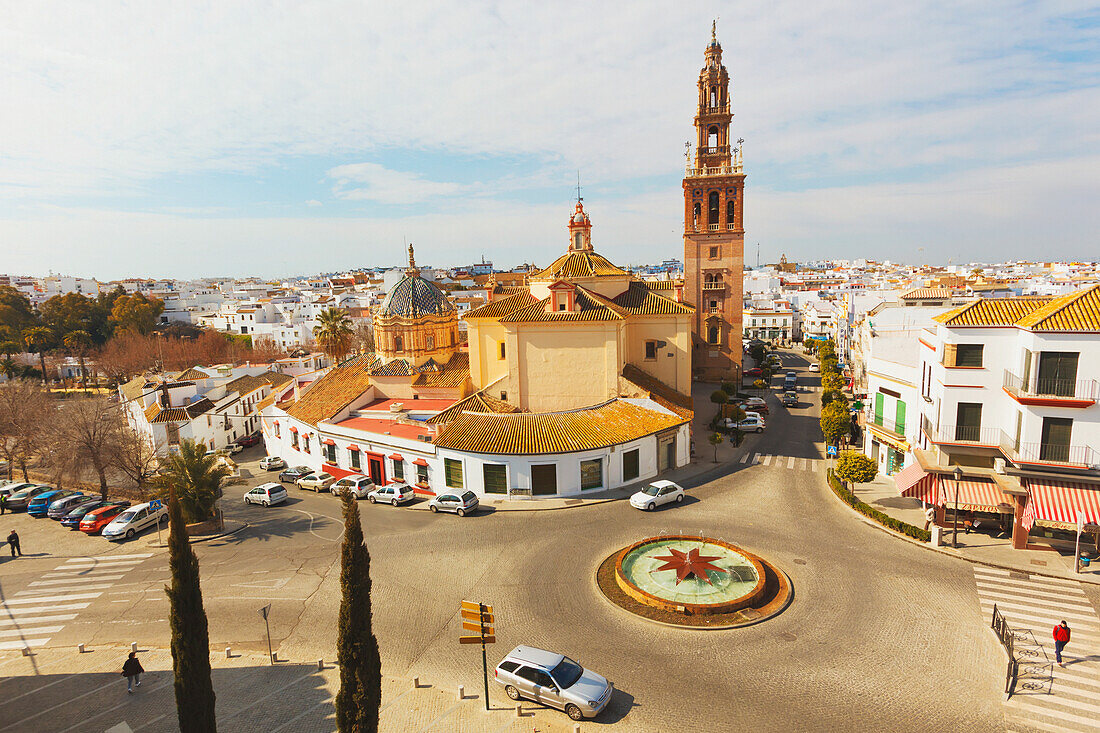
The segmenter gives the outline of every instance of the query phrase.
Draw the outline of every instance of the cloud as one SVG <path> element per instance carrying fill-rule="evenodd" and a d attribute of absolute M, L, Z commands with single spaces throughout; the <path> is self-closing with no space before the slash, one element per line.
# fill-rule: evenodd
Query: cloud
<path fill-rule="evenodd" d="M 416 173 L 395 171 L 376 163 L 365 162 L 338 166 L 327 172 L 328 177 L 336 181 L 332 191 L 335 197 L 346 200 L 367 200 L 385 204 L 403 204 L 416 203 L 432 198 L 453 194 L 461 190 L 460 186 L 454 183 L 425 180 Z"/>
<path fill-rule="evenodd" d="M 324 205 L 321 201 L 314 199 L 310 199 L 305 202 L 307 206 L 312 207 L 319 207 Z"/>

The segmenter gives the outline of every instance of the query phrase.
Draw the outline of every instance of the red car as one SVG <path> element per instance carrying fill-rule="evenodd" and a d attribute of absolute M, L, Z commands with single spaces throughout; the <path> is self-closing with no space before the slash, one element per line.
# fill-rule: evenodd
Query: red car
<path fill-rule="evenodd" d="M 243 437 L 235 441 L 239 445 L 246 448 L 256 445 L 260 442 L 260 436 L 258 433 Z"/>
<path fill-rule="evenodd" d="M 90 535 L 97 534 L 116 517 L 124 511 L 130 506 L 130 502 L 121 502 L 123 503 L 109 505 L 91 511 L 82 519 L 79 525 L 79 530 Z"/>
<path fill-rule="evenodd" d="M 747 377 L 757 377 L 762 376 L 763 372 L 760 368 L 755 367 L 745 370 L 743 374 Z"/>

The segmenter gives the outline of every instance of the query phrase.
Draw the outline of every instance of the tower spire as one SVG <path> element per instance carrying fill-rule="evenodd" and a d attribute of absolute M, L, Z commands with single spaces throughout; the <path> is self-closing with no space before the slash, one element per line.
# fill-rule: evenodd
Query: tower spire
<path fill-rule="evenodd" d="M 408 263 L 407 274 L 414 275 L 419 273 L 415 263 L 413 243 L 409 243 L 408 248 Z"/>
<path fill-rule="evenodd" d="M 583 200 L 581 193 L 581 185 L 580 181 L 579 168 L 577 174 L 577 201 L 579 205 Z"/>

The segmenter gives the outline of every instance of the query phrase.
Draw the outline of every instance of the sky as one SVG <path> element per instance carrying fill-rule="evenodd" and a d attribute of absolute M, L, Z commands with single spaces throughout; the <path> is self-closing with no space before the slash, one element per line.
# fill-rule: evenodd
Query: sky
<path fill-rule="evenodd" d="M 1100 11 L 1094 2 L 875 2 L 752 0 L 737 2 L 379 2 L 64 2 L 0 0 L 0 273 L 100 277 L 288 276 L 403 264 L 405 240 L 415 243 L 418 263 L 445 267 L 488 259 L 504 269 L 526 261 L 544 265 L 565 250 L 578 173 L 597 250 L 622 266 L 682 257 L 684 142 L 692 138 L 697 80 L 714 17 L 734 100 L 731 139 L 744 138 L 746 263 L 763 262 L 855 258 L 931 263 L 1100 258 Z"/>

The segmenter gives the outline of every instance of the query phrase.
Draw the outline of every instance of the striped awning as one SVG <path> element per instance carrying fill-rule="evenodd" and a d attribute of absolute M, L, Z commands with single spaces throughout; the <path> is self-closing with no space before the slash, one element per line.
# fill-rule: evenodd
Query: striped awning
<path fill-rule="evenodd" d="M 1075 482 L 1028 479 L 1027 484 L 1030 497 L 1022 519 L 1024 528 L 1030 530 L 1035 523 L 1065 529 L 1076 529 L 1077 511 L 1083 512 L 1086 525 L 1100 525 L 1100 486 Z"/>
<path fill-rule="evenodd" d="M 945 508 L 956 509 L 963 511 L 975 511 L 1012 513 L 1013 509 L 1013 504 L 1007 495 L 993 481 L 971 480 L 964 479 L 958 483 L 958 506 L 955 505 L 956 492 L 955 479 L 946 477 L 940 477 L 941 483 L 939 491 L 941 502 Z"/>
<path fill-rule="evenodd" d="M 926 472 L 918 463 L 913 463 L 894 475 L 895 485 L 899 495 L 917 499 L 928 504 L 936 504 L 936 483 L 935 476 Z"/>

